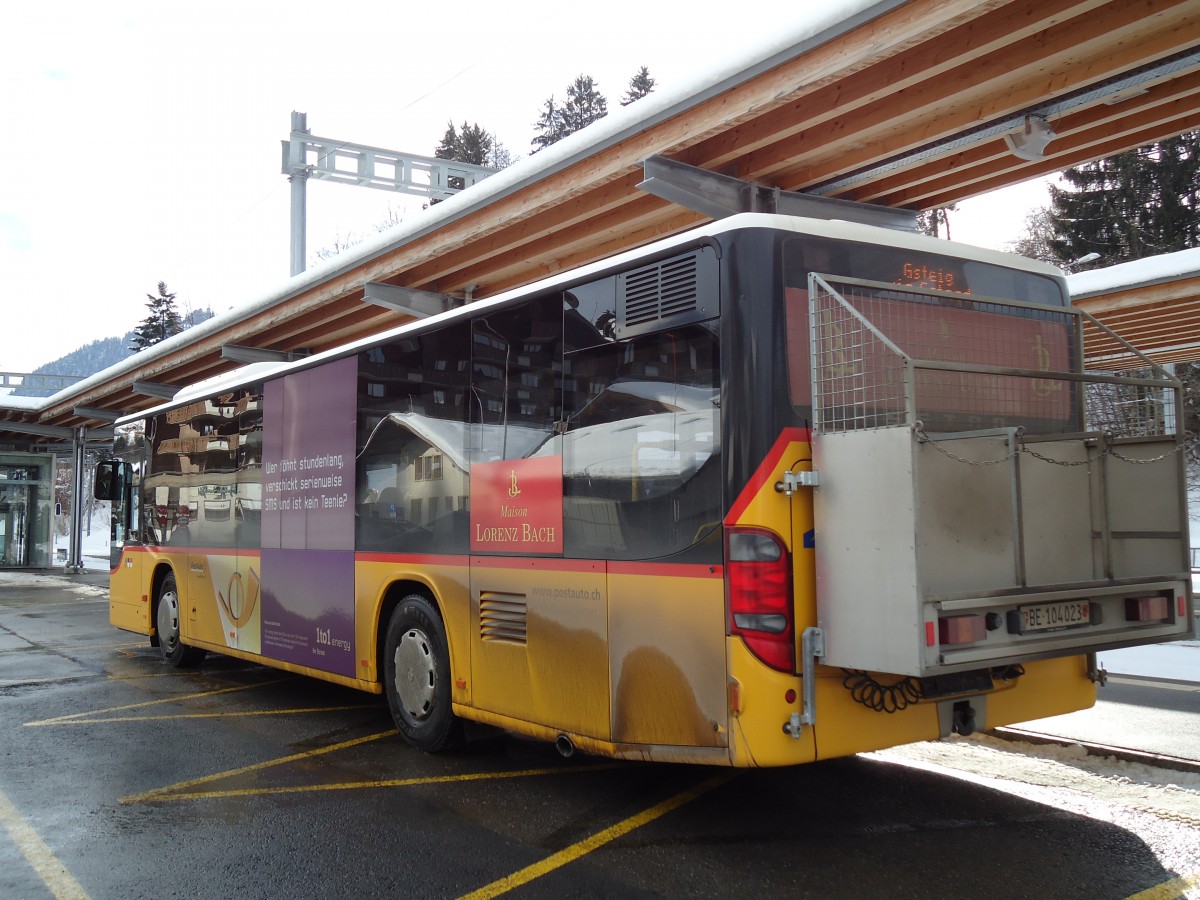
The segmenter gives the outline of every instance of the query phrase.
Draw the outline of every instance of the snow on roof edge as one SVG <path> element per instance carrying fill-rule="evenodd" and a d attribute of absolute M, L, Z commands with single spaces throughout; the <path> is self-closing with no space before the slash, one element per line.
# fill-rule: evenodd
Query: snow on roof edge
<path fill-rule="evenodd" d="M 1068 275 L 1067 281 L 1071 299 L 1082 299 L 1108 293 L 1150 286 L 1200 275 L 1200 247 L 1175 252 Z"/>

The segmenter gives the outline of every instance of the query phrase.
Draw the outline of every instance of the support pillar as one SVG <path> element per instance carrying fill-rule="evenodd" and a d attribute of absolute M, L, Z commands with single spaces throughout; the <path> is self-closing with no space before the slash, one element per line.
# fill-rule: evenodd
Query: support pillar
<path fill-rule="evenodd" d="M 291 115 L 292 137 L 289 145 L 284 145 L 287 149 L 288 177 L 290 184 L 291 207 L 290 226 L 290 275 L 295 276 L 306 270 L 306 187 L 309 174 L 304 163 L 303 143 L 297 139 L 300 134 L 308 135 L 306 113 L 293 111 Z"/>
<path fill-rule="evenodd" d="M 85 572 L 82 555 L 82 522 L 84 502 L 84 470 L 86 455 L 86 427 L 80 426 L 74 429 L 72 450 L 74 465 L 74 475 L 72 489 L 72 513 L 68 555 L 65 571 L 72 574 Z"/>

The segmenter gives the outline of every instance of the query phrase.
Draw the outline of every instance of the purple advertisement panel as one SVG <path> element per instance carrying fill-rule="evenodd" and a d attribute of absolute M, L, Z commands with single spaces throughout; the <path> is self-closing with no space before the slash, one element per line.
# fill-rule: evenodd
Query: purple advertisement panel
<path fill-rule="evenodd" d="M 269 657 L 347 676 L 356 675 L 353 643 L 355 450 L 357 359 L 347 358 L 266 383 L 264 393 L 262 548 L 261 557 L 262 653 Z"/>
<path fill-rule="evenodd" d="M 268 657 L 351 677 L 356 676 L 352 606 L 354 561 L 353 552 L 281 550 L 263 549 L 261 557 L 262 653 Z"/>
<path fill-rule="evenodd" d="M 263 549 L 353 550 L 354 532 L 355 415 L 357 362 L 353 357 L 267 382 L 264 393 L 264 415 L 262 543 Z"/>

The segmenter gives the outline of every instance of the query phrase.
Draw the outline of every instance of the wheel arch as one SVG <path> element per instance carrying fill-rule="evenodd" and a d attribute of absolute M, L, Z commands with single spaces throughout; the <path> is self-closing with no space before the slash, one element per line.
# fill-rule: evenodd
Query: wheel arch
<path fill-rule="evenodd" d="M 175 576 L 177 592 L 180 584 L 178 575 L 169 562 L 161 561 L 156 564 L 151 576 L 149 598 L 150 610 L 151 646 L 159 647 L 159 641 L 157 623 L 158 608 L 161 588 L 167 576 Z"/>
<path fill-rule="evenodd" d="M 400 578 L 389 583 L 384 590 L 378 609 L 374 632 L 374 669 L 377 681 L 382 684 L 384 679 L 384 669 L 385 647 L 388 625 L 394 612 L 404 597 L 416 593 L 421 595 L 428 600 L 445 624 L 445 613 L 437 593 L 431 585 L 423 580 L 412 578 Z M 451 653 L 451 666 L 453 670 L 453 659 Z"/>

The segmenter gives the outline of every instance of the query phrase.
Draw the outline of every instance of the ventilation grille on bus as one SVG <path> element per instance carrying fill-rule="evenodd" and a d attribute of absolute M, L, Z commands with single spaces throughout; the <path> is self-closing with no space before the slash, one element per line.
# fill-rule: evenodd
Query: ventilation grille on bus
<path fill-rule="evenodd" d="M 716 253 L 711 247 L 702 247 L 682 255 L 620 274 L 617 280 L 617 315 L 616 332 L 618 337 L 627 337 L 713 317 L 718 314 Z"/>
<path fill-rule="evenodd" d="M 505 641 L 525 644 L 527 636 L 527 610 L 526 597 L 523 595 L 486 592 L 480 595 L 480 618 L 481 638 L 486 641 Z"/>

